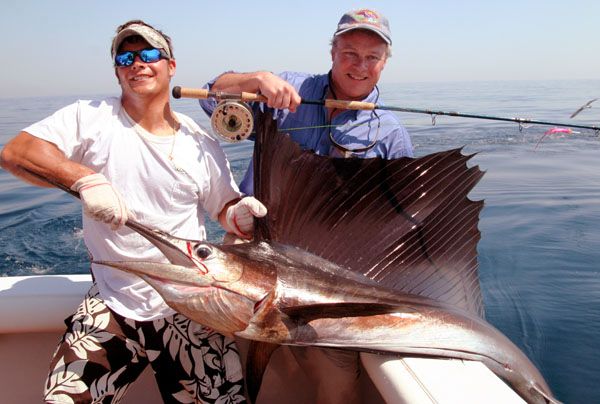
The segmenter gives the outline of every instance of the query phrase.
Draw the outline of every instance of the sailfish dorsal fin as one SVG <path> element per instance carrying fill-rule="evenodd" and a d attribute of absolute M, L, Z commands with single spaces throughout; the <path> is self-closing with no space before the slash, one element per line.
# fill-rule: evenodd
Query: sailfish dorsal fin
<path fill-rule="evenodd" d="M 255 238 L 294 246 L 319 256 L 395 290 L 424 296 L 449 303 L 479 315 L 484 314 L 478 276 L 477 245 L 480 235 L 477 225 L 483 201 L 472 201 L 466 196 L 484 174 L 476 167 L 467 167 L 470 156 L 463 155 L 460 150 L 451 150 L 416 158 L 402 158 L 393 160 L 323 157 L 301 149 L 286 135 L 278 134 L 276 123 L 268 113 L 258 119 L 254 167 L 255 196 L 268 207 L 268 215 L 257 223 Z"/>

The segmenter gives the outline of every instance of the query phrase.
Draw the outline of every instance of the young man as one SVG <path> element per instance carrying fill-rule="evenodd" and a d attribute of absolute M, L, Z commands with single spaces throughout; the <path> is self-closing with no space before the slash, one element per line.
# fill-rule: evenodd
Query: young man
<path fill-rule="evenodd" d="M 84 238 L 92 260 L 123 261 L 130 260 L 165 261 L 163 254 L 138 234 L 123 226 L 129 218 L 180 237 L 195 239 L 205 239 L 204 213 L 219 221 L 225 230 L 246 238 L 251 235 L 253 217 L 266 215 L 266 208 L 253 197 L 241 198 L 230 171 L 228 162 L 218 143 L 199 128 L 189 117 L 172 111 L 169 103 L 170 81 L 176 69 L 170 37 L 137 19 L 120 26 L 112 42 L 111 53 L 122 96 L 96 101 L 79 101 L 26 128 L 7 144 L 1 155 L 3 167 L 27 181 L 39 185 L 47 185 L 23 171 L 22 167 L 69 187 L 80 194 L 84 212 L 83 220 Z M 45 388 L 45 402 L 118 402 L 128 387 L 150 362 L 165 402 L 240 402 L 245 400 L 240 361 L 234 341 L 191 321 L 169 308 L 155 290 L 138 277 L 92 263 L 94 284 L 77 312 L 66 320 L 67 330 L 53 358 Z"/>
<path fill-rule="evenodd" d="M 206 85 L 213 91 L 261 93 L 268 99 L 267 106 L 272 108 L 280 130 L 287 133 L 304 149 L 310 149 L 321 155 L 368 158 L 375 157 L 390 159 L 413 155 L 412 145 L 408 134 L 394 114 L 388 111 L 365 111 L 330 109 L 320 106 L 300 104 L 302 99 L 313 100 L 337 99 L 379 103 L 379 90 L 376 85 L 391 53 L 392 43 L 388 20 L 374 10 L 362 9 L 349 12 L 343 15 L 333 36 L 331 49 L 332 67 L 328 74 L 317 75 L 304 73 L 286 72 L 277 75 L 264 71 L 249 73 L 224 73 Z M 295 356 L 317 389 L 317 401 L 331 403 L 357 402 L 356 381 L 358 374 L 358 354 L 349 352 L 311 348 L 291 348 Z M 369 362 L 369 371 L 372 377 L 378 373 L 379 364 L 386 356 L 361 355 L 363 362 Z M 239 189 L 248 194 L 253 194 L 252 167 L 252 163 Z M 201 100 L 201 105 L 207 114 L 211 115 L 217 104 L 212 100 Z M 255 104 L 253 108 L 265 108 Z M 394 401 L 394 396 L 385 398 Z"/>

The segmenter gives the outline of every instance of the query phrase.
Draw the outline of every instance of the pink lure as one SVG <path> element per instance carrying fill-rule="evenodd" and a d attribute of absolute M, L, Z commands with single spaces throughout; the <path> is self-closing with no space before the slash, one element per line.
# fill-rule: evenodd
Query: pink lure
<path fill-rule="evenodd" d="M 535 149 L 537 149 L 539 145 L 545 136 L 559 133 L 570 134 L 574 134 L 581 133 L 571 130 L 573 129 L 567 128 L 554 127 L 554 128 L 547 130 L 540 138 L 536 144 Z"/>
<path fill-rule="evenodd" d="M 575 133 L 572 129 L 568 128 L 563 128 L 555 127 L 545 132 L 544 135 L 549 135 L 557 133 L 563 133 L 570 134 Z"/>

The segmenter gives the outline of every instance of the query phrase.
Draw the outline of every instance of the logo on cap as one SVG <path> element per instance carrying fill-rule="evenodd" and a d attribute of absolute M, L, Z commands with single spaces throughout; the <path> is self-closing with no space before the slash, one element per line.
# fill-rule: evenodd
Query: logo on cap
<path fill-rule="evenodd" d="M 389 44 L 391 44 L 391 34 L 388 21 L 384 16 L 372 10 L 366 9 L 357 10 L 351 11 L 343 15 L 338 24 L 337 29 L 333 36 L 339 35 L 354 29 L 365 29 L 370 30 L 378 34 L 383 40 Z"/>
<path fill-rule="evenodd" d="M 357 10 L 351 14 L 357 22 L 376 24 L 377 26 L 379 23 L 379 15 L 375 12 L 371 10 L 365 9 L 361 10 Z"/>

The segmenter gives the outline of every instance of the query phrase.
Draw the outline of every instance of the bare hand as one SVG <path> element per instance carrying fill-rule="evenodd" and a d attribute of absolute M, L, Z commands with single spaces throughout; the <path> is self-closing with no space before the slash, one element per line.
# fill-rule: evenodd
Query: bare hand
<path fill-rule="evenodd" d="M 258 78 L 259 82 L 259 92 L 268 99 L 267 104 L 269 107 L 279 109 L 288 109 L 292 112 L 296 112 L 297 107 L 301 104 L 301 98 L 295 88 L 289 83 L 277 76 L 269 72 L 262 72 Z"/>

